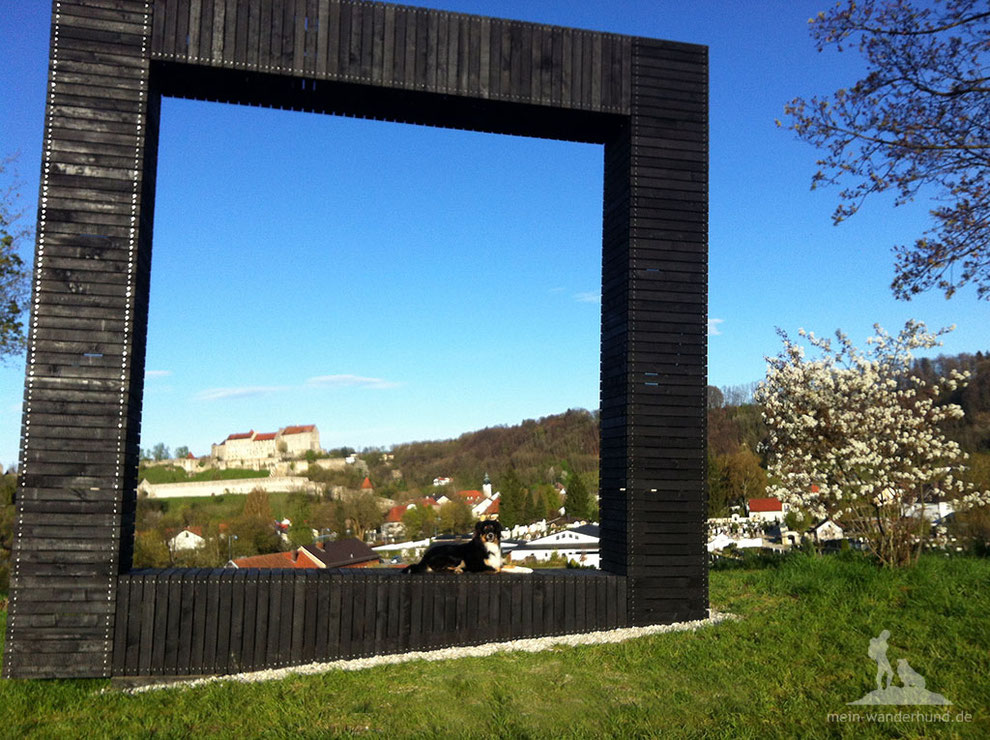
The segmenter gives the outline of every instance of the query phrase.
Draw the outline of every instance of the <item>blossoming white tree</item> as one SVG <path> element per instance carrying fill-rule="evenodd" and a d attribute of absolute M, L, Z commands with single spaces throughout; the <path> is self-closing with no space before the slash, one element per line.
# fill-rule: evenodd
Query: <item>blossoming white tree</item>
<path fill-rule="evenodd" d="M 905 565 L 915 560 L 932 528 L 923 516 L 925 502 L 951 501 L 956 510 L 990 503 L 990 492 L 975 490 L 957 477 L 968 456 L 941 433 L 939 426 L 944 420 L 961 417 L 964 411 L 956 404 L 936 405 L 937 396 L 966 382 L 969 374 L 954 372 L 931 387 L 910 372 L 913 350 L 940 345 L 939 337 L 953 328 L 930 333 L 922 322 L 909 321 L 895 338 L 876 325 L 863 353 L 839 330 L 835 342 L 802 330 L 798 333 L 817 351 L 815 359 L 805 359 L 805 349 L 779 330 L 785 349 L 768 363 L 767 376 L 753 397 L 762 404 L 769 435 L 766 445 L 771 481 L 766 493 L 821 518 L 837 518 L 848 533 L 862 537 L 883 565 Z"/>

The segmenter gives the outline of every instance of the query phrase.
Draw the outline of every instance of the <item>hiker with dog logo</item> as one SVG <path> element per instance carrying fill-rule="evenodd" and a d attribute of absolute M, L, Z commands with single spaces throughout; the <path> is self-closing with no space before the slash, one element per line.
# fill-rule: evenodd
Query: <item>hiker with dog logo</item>
<path fill-rule="evenodd" d="M 887 657 L 887 639 L 890 634 L 888 630 L 884 629 L 877 638 L 871 638 L 868 650 L 868 656 L 877 662 L 878 669 L 876 677 L 877 689 L 882 690 L 890 687 L 894 674 L 891 666 Z M 882 687 L 881 682 L 884 675 L 886 678 L 886 685 Z"/>

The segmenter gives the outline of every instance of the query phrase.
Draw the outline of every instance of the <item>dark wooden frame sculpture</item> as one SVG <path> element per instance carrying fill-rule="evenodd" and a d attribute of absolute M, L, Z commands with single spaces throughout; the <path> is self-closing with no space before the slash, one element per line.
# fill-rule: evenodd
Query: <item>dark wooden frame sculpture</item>
<path fill-rule="evenodd" d="M 346 657 L 703 618 L 707 612 L 705 508 L 707 233 L 707 49 L 700 46 L 375 3 L 332 0 L 55 0 L 34 279 L 4 672 L 6 677 L 78 677 L 223 673 Z M 601 348 L 601 572 L 546 571 L 524 576 L 403 576 L 387 571 L 131 570 L 161 96 L 186 97 L 604 144 L 605 157 Z"/>

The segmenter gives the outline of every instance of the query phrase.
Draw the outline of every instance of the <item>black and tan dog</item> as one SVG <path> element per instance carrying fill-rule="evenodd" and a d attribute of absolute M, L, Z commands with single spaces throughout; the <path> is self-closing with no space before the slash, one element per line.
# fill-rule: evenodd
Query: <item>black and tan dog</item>
<path fill-rule="evenodd" d="M 427 550 L 420 562 L 406 567 L 402 572 L 409 573 L 427 573 L 431 572 L 454 573 L 494 573 L 502 570 L 501 539 L 501 526 L 496 520 L 477 521 L 473 538 L 468 542 L 435 544 Z"/>

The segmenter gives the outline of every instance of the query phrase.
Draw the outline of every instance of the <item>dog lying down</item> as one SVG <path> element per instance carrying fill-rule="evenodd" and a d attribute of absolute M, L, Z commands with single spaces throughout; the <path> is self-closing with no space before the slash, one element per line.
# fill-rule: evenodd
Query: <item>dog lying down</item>
<path fill-rule="evenodd" d="M 477 521 L 473 538 L 468 542 L 435 544 L 428 549 L 419 563 L 408 566 L 403 569 L 403 573 L 489 573 L 502 572 L 531 573 L 532 569 L 515 566 L 503 566 L 500 547 L 501 527 L 496 520 Z"/>

